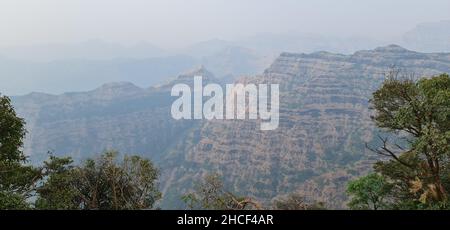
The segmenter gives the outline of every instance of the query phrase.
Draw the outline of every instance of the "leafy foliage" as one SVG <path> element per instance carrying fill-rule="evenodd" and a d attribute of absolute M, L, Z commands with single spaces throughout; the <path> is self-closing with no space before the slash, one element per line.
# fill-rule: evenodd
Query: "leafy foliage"
<path fill-rule="evenodd" d="M 26 133 L 25 128 L 25 123 L 23 119 L 18 117 L 17 116 L 11 104 L 11 100 L 5 96 L 0 96 L 0 209 L 24 209 L 29 208 L 26 201 L 31 195 L 34 188 L 35 182 L 41 178 L 39 170 L 31 166 L 24 165 L 26 158 L 22 151 L 23 139 Z"/>
<path fill-rule="evenodd" d="M 79 209 L 81 201 L 77 191 L 74 187 L 76 179 L 72 164 L 72 160 L 69 158 L 58 158 L 51 155 L 49 161 L 44 162 L 44 168 L 43 173 L 45 176 L 45 180 L 42 185 L 37 188 L 38 197 L 35 203 L 36 209 L 66 209 L 70 210 L 75 209 Z"/>
<path fill-rule="evenodd" d="M 372 118 L 378 126 L 395 135 L 397 140 L 403 139 L 407 144 L 401 144 L 390 142 L 388 138 L 379 137 L 383 144 L 377 148 L 367 146 L 375 152 L 390 159 L 379 161 L 373 167 L 383 178 L 373 176 L 364 178 L 349 184 L 349 193 L 355 195 L 354 202 L 349 204 L 361 208 L 370 208 L 361 204 L 368 199 L 367 188 L 373 190 L 380 197 L 384 197 L 386 192 L 383 185 L 374 190 L 373 185 L 366 184 L 371 180 L 381 184 L 389 183 L 389 193 L 391 197 L 390 208 L 399 209 L 441 209 L 449 207 L 448 200 L 450 185 L 449 175 L 450 167 L 450 76 L 444 74 L 430 78 L 425 78 L 415 81 L 410 78 L 400 78 L 397 71 L 392 73 L 384 83 L 381 88 L 374 93 L 371 102 L 376 113 Z"/>
<path fill-rule="evenodd" d="M 222 180 L 218 174 L 209 174 L 204 177 L 202 182 L 201 182 L 195 186 L 195 192 L 189 193 L 183 196 L 182 199 L 187 205 L 191 209 L 223 210 L 233 210 L 256 209 L 261 209 L 261 205 L 247 197 L 240 197 L 232 193 L 225 190 Z"/>
<path fill-rule="evenodd" d="M 34 208 L 41 209 L 150 209 L 161 196 L 156 182 L 160 173 L 151 161 L 137 156 L 125 156 L 121 162 L 117 162 L 117 153 L 112 151 L 105 153 L 95 160 L 89 159 L 81 166 L 75 167 L 71 158 L 60 158 L 53 156 L 39 168 L 25 165 L 26 158 L 22 151 L 23 139 L 26 133 L 24 120 L 16 115 L 10 99 L 5 96 L 0 96 L 0 209 L 26 209 L 33 208 L 29 201 L 32 196 L 35 201 Z"/>
<path fill-rule="evenodd" d="M 118 153 L 114 152 L 106 152 L 96 160 L 89 159 L 80 167 L 72 167 L 70 158 L 60 158 L 52 157 L 50 161 L 45 163 L 45 171 L 49 175 L 44 184 L 37 189 L 40 198 L 36 201 L 36 207 L 42 209 L 150 209 L 161 196 L 156 183 L 159 173 L 150 161 L 137 156 L 125 156 L 120 164 L 116 161 Z"/>
<path fill-rule="evenodd" d="M 388 206 L 388 197 L 391 190 L 391 186 L 384 177 L 375 173 L 373 173 L 366 176 L 360 178 L 356 180 L 352 181 L 348 184 L 347 192 L 352 198 L 348 205 L 352 209 L 361 209 L 365 210 L 369 209 L 374 210 L 386 209 Z"/>
<path fill-rule="evenodd" d="M 273 208 L 277 210 L 321 210 L 325 209 L 325 203 L 321 202 L 308 202 L 302 194 L 292 193 L 294 194 L 290 194 L 286 197 L 278 199 L 274 201 L 274 206 Z"/>
<path fill-rule="evenodd" d="M 0 162 L 22 162 L 26 159 L 21 149 L 26 132 L 25 127 L 25 122 L 22 118 L 18 118 L 11 103 L 10 98 L 0 95 Z"/>

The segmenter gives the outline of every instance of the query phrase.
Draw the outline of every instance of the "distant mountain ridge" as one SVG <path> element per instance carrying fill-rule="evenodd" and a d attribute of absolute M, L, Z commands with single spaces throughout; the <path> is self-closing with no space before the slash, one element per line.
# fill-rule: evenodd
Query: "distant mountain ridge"
<path fill-rule="evenodd" d="M 203 65 L 215 74 L 217 78 L 235 79 L 242 75 L 254 75 L 260 73 L 278 57 L 282 52 L 307 53 L 322 51 L 347 54 L 352 54 L 359 50 L 366 50 L 392 43 L 399 44 L 406 48 L 423 52 L 450 52 L 450 20 L 419 24 L 404 34 L 401 30 L 397 37 L 384 40 L 380 40 L 363 37 L 341 37 L 322 35 L 294 33 L 275 34 L 263 33 L 252 36 L 231 41 L 216 39 L 212 39 L 197 43 L 185 48 L 170 51 L 159 48 L 147 42 L 140 42 L 130 45 L 124 45 L 98 40 L 91 40 L 72 44 L 58 43 L 5 48 L 0 48 L 0 92 L 9 95 L 22 95 L 31 92 L 40 92 L 57 94 L 69 91 L 85 91 L 107 82 L 116 81 L 129 81 L 141 87 L 152 86 L 166 82 L 168 76 L 175 76 L 183 70 L 199 65 Z"/>
<path fill-rule="evenodd" d="M 0 92 L 9 95 L 22 95 L 31 92 L 41 92 L 53 94 L 58 94 L 69 91 L 86 91 L 104 83 L 118 81 L 126 81 L 131 82 L 141 87 L 147 87 L 157 85 L 165 82 L 172 77 L 187 69 L 202 65 L 207 67 L 219 78 L 226 78 L 233 79 L 241 75 L 251 75 L 262 71 L 272 60 L 271 58 L 263 58 L 247 49 L 239 47 L 222 49 L 207 56 L 195 57 L 182 54 L 178 55 L 143 58 L 132 58 L 94 59 L 65 59 L 50 61 L 40 61 L 18 60 L 7 58 L 0 58 L 0 81 L 4 82 L 0 87 Z"/>
<path fill-rule="evenodd" d="M 419 50 L 427 52 L 450 52 L 450 20 L 442 20 L 444 21 L 424 23 L 418 25 L 414 28 L 404 34 L 402 38 L 403 40 L 402 44 L 410 48 L 415 50 Z"/>

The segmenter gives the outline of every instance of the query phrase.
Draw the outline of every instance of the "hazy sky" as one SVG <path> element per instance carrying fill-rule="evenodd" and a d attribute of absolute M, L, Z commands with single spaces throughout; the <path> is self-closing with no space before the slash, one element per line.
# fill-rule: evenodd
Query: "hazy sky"
<path fill-rule="evenodd" d="M 216 38 L 232 40 L 264 32 L 277 33 L 308 33 L 347 36 L 363 36 L 379 39 L 389 38 L 407 31 L 419 23 L 446 20 L 450 19 L 450 1 L 445 0 L 249 0 L 0 0 L 0 47 L 60 42 L 76 42 L 94 39 L 131 44 L 141 41 L 148 41 L 164 48 L 180 47 L 195 42 Z"/>

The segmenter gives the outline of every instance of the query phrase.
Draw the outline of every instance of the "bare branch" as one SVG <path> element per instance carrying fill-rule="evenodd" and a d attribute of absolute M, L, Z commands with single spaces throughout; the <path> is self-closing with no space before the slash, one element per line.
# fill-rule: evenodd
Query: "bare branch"
<path fill-rule="evenodd" d="M 380 155 L 390 157 L 394 159 L 394 160 L 407 167 L 413 169 L 414 167 L 400 159 L 394 151 L 394 150 L 389 149 L 388 144 L 388 137 L 384 138 L 379 135 L 376 136 L 383 142 L 381 143 L 383 143 L 381 147 L 377 148 L 370 147 L 367 143 L 365 144 L 366 148 L 375 153 Z M 402 150 L 404 150 L 402 147 L 397 145 L 398 148 Z"/>

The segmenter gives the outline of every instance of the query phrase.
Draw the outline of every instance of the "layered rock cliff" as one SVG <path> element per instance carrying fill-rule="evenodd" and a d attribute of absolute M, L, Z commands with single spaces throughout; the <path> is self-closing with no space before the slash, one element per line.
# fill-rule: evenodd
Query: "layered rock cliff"
<path fill-rule="evenodd" d="M 228 188 L 243 195 L 249 195 L 268 203 L 277 196 L 293 192 L 304 194 L 308 198 L 326 202 L 329 208 L 345 208 L 345 187 L 349 179 L 362 174 L 371 169 L 371 163 L 377 156 L 365 149 L 365 143 L 374 141 L 375 129 L 370 119 L 369 100 L 372 94 L 380 85 L 388 71 L 395 67 L 419 76 L 429 76 L 450 71 L 450 56 L 446 54 L 423 54 L 406 50 L 398 46 L 393 45 L 368 51 L 361 51 L 349 56 L 322 52 L 307 54 L 284 53 L 260 76 L 240 79 L 241 82 L 258 83 L 280 83 L 280 127 L 272 131 L 260 131 L 258 121 L 234 121 L 220 120 L 205 122 L 197 133 L 198 139 L 187 139 L 187 144 L 197 143 L 180 151 L 176 161 L 171 161 L 172 155 L 165 161 L 168 180 L 166 194 L 181 194 L 194 181 L 209 172 L 217 172 L 222 175 Z"/>

